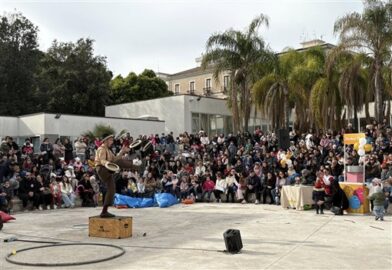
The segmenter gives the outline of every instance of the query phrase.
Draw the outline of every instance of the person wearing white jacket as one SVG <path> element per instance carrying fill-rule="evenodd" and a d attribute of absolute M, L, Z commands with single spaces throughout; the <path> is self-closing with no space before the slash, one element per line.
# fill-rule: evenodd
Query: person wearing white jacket
<path fill-rule="evenodd" d="M 231 197 L 231 201 L 233 204 L 235 200 L 235 196 L 238 186 L 239 188 L 239 184 L 237 181 L 236 176 L 238 176 L 238 173 L 234 170 L 236 169 L 231 169 L 230 173 L 229 174 L 226 178 L 226 186 L 227 190 L 226 191 L 226 202 L 229 202 L 229 197 Z"/>
<path fill-rule="evenodd" d="M 64 207 L 67 208 L 71 207 L 72 209 L 75 205 L 75 200 L 76 196 L 73 189 L 70 181 L 68 177 L 64 176 L 63 177 L 62 182 L 60 183 L 62 199 L 64 203 Z"/>
<path fill-rule="evenodd" d="M 216 176 L 217 176 L 214 193 L 215 197 L 217 202 L 221 202 L 221 196 L 226 190 L 226 180 L 221 178 L 223 177 L 222 176 L 220 172 L 217 172 Z"/>
<path fill-rule="evenodd" d="M 202 161 L 199 161 L 198 164 L 195 169 L 195 176 L 196 174 L 199 178 L 200 177 L 204 175 L 206 170 L 205 166 L 204 166 Z"/>

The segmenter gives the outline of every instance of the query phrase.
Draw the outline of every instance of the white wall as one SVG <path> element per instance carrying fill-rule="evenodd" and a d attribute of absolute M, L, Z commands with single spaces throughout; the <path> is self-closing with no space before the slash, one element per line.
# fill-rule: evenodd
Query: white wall
<path fill-rule="evenodd" d="M 61 115 L 59 119 L 55 119 L 55 114 L 45 114 L 45 134 L 58 134 L 62 136 L 72 136 L 70 137 L 78 136 L 88 130 L 93 130 L 96 124 L 101 124 L 110 125 L 117 133 L 124 129 L 128 130 L 132 136 L 137 136 L 141 134 L 159 134 L 164 132 L 164 122 L 160 121 L 135 120 L 131 119 L 122 119 L 99 117 L 80 116 L 70 115 Z"/>
<path fill-rule="evenodd" d="M 22 138 L 24 140 L 25 137 L 37 137 L 47 136 L 55 138 L 62 136 L 78 137 L 87 130 L 92 130 L 96 124 L 103 124 L 108 125 L 114 128 L 117 133 L 124 129 L 128 130 L 132 136 L 136 137 L 141 134 L 160 134 L 165 131 L 165 123 L 162 121 L 155 121 L 111 118 L 68 115 L 62 115 L 57 119 L 55 118 L 56 114 L 50 114 L 40 113 L 38 114 L 16 117 L 0 117 L 0 137 L 9 136 Z"/>
<path fill-rule="evenodd" d="M 13 117 L 1 116 L 0 119 L 0 137 L 3 138 L 6 136 L 11 136 L 13 137 L 18 135 L 18 117 Z"/>
<path fill-rule="evenodd" d="M 32 136 L 36 136 L 40 135 L 45 134 L 45 125 L 44 123 L 45 119 L 44 114 L 36 114 L 32 115 L 28 115 L 19 117 L 19 123 L 18 136 L 23 137 Z"/>
<path fill-rule="evenodd" d="M 156 117 L 161 120 L 165 120 L 165 129 L 164 131 L 166 134 L 173 131 L 174 135 L 176 136 L 184 131 L 185 122 L 184 101 L 184 95 L 178 95 L 180 96 L 175 96 L 144 101 L 108 106 L 105 109 L 105 117 L 118 117 L 135 118 L 139 117 L 143 115 L 150 115 Z M 144 135 L 147 132 L 143 132 Z"/>
<path fill-rule="evenodd" d="M 176 136 L 185 131 L 192 132 L 192 113 L 201 113 L 228 116 L 232 115 L 231 110 L 227 107 L 227 100 L 204 97 L 185 95 L 178 95 L 169 97 L 137 102 L 108 106 L 105 109 L 105 115 L 113 117 L 125 117 L 136 118 L 145 115 L 151 115 L 165 121 L 165 133 L 173 131 L 174 135 Z M 266 120 L 260 120 L 255 123 L 258 125 L 267 124 Z M 261 119 L 261 113 L 258 112 L 257 118 Z M 252 109 L 251 119 L 254 115 L 254 107 Z"/>

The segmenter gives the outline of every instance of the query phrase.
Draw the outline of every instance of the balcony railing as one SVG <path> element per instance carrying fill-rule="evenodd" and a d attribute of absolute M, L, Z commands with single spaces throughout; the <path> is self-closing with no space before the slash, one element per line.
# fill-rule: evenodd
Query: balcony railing
<path fill-rule="evenodd" d="M 212 88 L 210 87 L 205 87 L 204 89 L 203 87 L 203 92 L 205 96 L 210 96 L 212 93 Z"/>
<path fill-rule="evenodd" d="M 195 89 L 190 89 L 186 92 L 191 95 L 195 95 Z"/>

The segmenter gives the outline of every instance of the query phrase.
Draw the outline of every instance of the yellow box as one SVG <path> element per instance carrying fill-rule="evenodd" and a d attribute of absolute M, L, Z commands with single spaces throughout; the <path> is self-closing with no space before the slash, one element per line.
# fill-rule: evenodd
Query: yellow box
<path fill-rule="evenodd" d="M 339 184 L 345 193 L 348 199 L 349 203 L 349 207 L 347 211 L 348 213 L 352 213 L 363 214 L 369 213 L 369 202 L 368 198 L 369 192 L 368 188 L 361 183 L 341 182 Z"/>
<path fill-rule="evenodd" d="M 102 218 L 99 216 L 89 217 L 89 237 L 96 237 L 109 238 L 118 239 L 132 237 L 132 217 L 124 217 Z"/>

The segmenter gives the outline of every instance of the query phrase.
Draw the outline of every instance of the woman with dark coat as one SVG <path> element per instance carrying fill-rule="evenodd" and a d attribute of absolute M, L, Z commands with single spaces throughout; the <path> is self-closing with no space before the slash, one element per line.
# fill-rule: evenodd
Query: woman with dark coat
<path fill-rule="evenodd" d="M 335 215 L 343 215 L 343 211 L 349 208 L 349 202 L 346 195 L 340 186 L 338 181 L 333 181 L 332 186 L 332 204 L 333 206 L 331 210 Z"/>
<path fill-rule="evenodd" d="M 65 162 L 69 163 L 69 161 L 73 160 L 73 147 L 68 138 L 65 138 L 64 142 L 65 152 L 64 158 Z"/>

